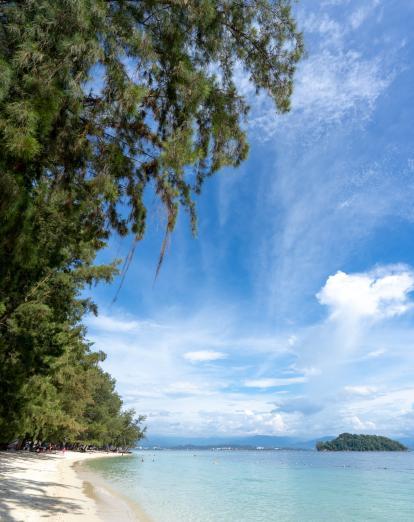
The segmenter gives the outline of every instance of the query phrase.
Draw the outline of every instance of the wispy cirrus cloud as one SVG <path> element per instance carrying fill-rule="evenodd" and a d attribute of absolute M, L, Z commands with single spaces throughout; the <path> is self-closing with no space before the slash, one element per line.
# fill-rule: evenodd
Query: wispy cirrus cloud
<path fill-rule="evenodd" d="M 126 317 L 116 317 L 104 314 L 96 316 L 91 316 L 88 321 L 89 326 L 96 329 L 107 332 L 132 332 L 141 329 L 149 329 L 158 328 L 161 326 L 155 322 L 146 320 L 140 320 L 140 321 Z"/>
<path fill-rule="evenodd" d="M 304 29 L 309 57 L 299 66 L 291 113 L 275 117 L 273 104 L 264 96 L 252 101 L 252 119 L 248 131 L 252 142 L 251 157 L 237 173 L 227 170 L 207 183 L 199 208 L 199 241 L 190 240 L 186 221 L 180 219 L 161 277 L 153 287 L 152 280 L 161 237 L 155 234 L 140 244 L 139 261 L 130 267 L 129 277 L 141 283 L 127 286 L 119 298 L 119 307 L 89 322 L 90 339 L 109 354 L 104 367 L 115 375 L 127 404 L 148 415 L 149 431 L 168 433 L 256 433 L 320 435 L 352 430 L 404 434 L 414 427 L 412 373 L 414 354 L 411 348 L 414 331 L 411 299 L 414 258 L 410 247 L 414 224 L 414 166 L 412 144 L 412 22 L 414 11 L 412 4 L 351 0 L 299 3 L 299 25 Z M 251 86 L 240 76 L 239 83 L 249 97 Z"/>
<path fill-rule="evenodd" d="M 293 99 L 293 117 L 312 119 L 314 125 L 325 125 L 340 121 L 345 117 L 355 117 L 364 118 L 368 117 L 375 105 L 376 100 L 389 85 L 393 78 L 393 74 L 384 72 L 380 56 L 370 60 L 365 60 L 359 52 L 345 49 L 339 51 L 325 50 L 310 57 L 303 64 Z"/>
<path fill-rule="evenodd" d="M 300 377 L 280 378 L 272 378 L 250 379 L 245 381 L 244 386 L 251 388 L 256 388 L 263 389 L 279 387 L 284 386 L 288 386 L 293 384 L 306 382 L 307 378 L 301 376 Z"/>
<path fill-rule="evenodd" d="M 252 128 L 259 132 L 257 138 L 261 140 L 279 139 L 289 133 L 290 138 L 294 139 L 296 133 L 311 133 L 316 137 L 332 129 L 333 125 L 351 121 L 360 125 L 370 117 L 375 108 L 377 100 L 391 84 L 401 66 L 395 58 L 402 42 L 395 42 L 393 47 L 376 45 L 374 52 L 366 53 L 357 34 L 365 22 L 380 18 L 380 2 L 375 0 L 366 2 L 362 6 L 355 2 L 337 19 L 322 5 L 317 8 L 314 3 L 310 7 L 305 4 L 298 11 L 299 25 L 304 32 L 308 56 L 299 64 L 292 101 L 292 108 L 290 113 L 282 118 L 276 118 L 273 113 L 271 101 L 265 96 L 255 97 L 253 90 L 241 76 L 239 82 L 245 93 L 251 94 L 251 102 L 253 110 Z"/>
<path fill-rule="evenodd" d="M 253 221 L 243 220 L 244 228 L 252 239 L 251 266 L 255 263 L 261 268 L 256 273 L 257 294 L 270 315 L 276 315 L 278 320 L 292 321 L 304 300 L 312 303 L 316 288 L 327 274 L 333 274 L 394 218 L 413 221 L 414 178 L 407 165 L 406 150 L 402 150 L 400 135 L 390 136 L 383 129 L 395 129 L 387 107 L 400 77 L 408 64 L 403 32 L 397 37 L 386 25 L 387 7 L 386 3 L 367 0 L 363 3 L 354 1 L 331 6 L 306 2 L 298 8 L 299 24 L 304 30 L 308 55 L 298 69 L 290 114 L 276 117 L 270 100 L 264 96 L 251 99 L 252 113 L 250 135 L 253 142 L 262 152 L 254 160 L 252 171 L 256 182 Z M 228 226 L 240 199 L 226 178 L 221 182 L 220 205 L 226 208 L 224 222 Z M 237 177 L 237 182 L 243 186 L 247 183 L 245 173 Z M 264 235 L 255 235 L 256 230 L 266 231 Z M 250 92 L 244 82 L 245 92 Z"/>
<path fill-rule="evenodd" d="M 378 389 L 374 386 L 360 385 L 355 385 L 353 386 L 345 386 L 344 389 L 347 394 L 359 396 L 372 396 L 372 395 L 377 393 Z"/>

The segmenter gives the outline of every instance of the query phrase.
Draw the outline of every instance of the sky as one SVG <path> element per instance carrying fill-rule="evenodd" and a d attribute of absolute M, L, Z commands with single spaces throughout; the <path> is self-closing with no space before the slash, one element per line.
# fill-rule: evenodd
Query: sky
<path fill-rule="evenodd" d="M 153 281 L 163 234 L 163 210 L 151 196 L 147 235 L 138 245 L 124 283 L 114 303 L 119 281 L 94 288 L 91 293 L 100 310 L 99 317 L 87 317 L 88 338 L 108 355 L 103 367 L 116 378 L 118 389 L 126 405 L 147 416 L 148 434 L 190 436 L 261 434 L 306 437 L 337 434 L 344 431 L 406 436 L 414 433 L 414 137 L 413 42 L 414 3 L 403 0 L 302 0 L 294 9 L 304 36 L 308 55 L 299 66 L 290 114 L 276 115 L 271 101 L 263 94 L 257 96 L 242 72 L 238 72 L 238 86 L 252 104 L 248 127 L 251 148 L 248 160 L 239 169 L 226 169 L 207 181 L 197 203 L 199 220 L 198 237 L 192 237 L 187 215 L 181 214 L 158 280 Z M 133 240 L 113 238 L 108 249 L 99 255 L 98 262 L 125 257 Z"/>

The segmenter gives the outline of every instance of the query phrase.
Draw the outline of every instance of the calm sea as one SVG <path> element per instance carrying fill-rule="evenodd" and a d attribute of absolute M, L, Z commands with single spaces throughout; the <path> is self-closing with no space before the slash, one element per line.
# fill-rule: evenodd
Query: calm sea
<path fill-rule="evenodd" d="M 320 453 L 308 451 L 203 451 L 193 452 L 168 450 L 155 452 L 137 452 L 130 458 L 92 460 L 88 464 L 91 469 L 98 472 L 123 494 L 138 502 L 156 522 L 239 522 L 360 521 L 414 521 L 414 453 Z"/>

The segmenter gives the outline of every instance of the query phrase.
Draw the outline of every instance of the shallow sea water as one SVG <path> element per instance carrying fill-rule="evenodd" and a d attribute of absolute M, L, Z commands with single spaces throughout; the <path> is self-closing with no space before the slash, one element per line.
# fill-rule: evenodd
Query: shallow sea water
<path fill-rule="evenodd" d="M 117 490 L 139 503 L 155 522 L 293 522 L 350 521 L 354 522 L 379 521 L 407 522 L 414 521 L 414 452 L 322 453 L 311 451 L 180 451 L 166 450 L 153 452 L 147 451 L 137 452 L 130 458 L 90 460 L 87 465 L 94 471 L 99 473 Z"/>

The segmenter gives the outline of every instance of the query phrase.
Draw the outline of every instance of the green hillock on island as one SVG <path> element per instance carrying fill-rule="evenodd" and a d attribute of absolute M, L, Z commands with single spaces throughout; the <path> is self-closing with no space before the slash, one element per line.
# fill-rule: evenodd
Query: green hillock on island
<path fill-rule="evenodd" d="M 342 433 L 336 438 L 330 441 L 318 442 L 316 446 L 317 451 L 406 451 L 409 449 L 399 442 L 382 436 L 372 435 Z"/>

